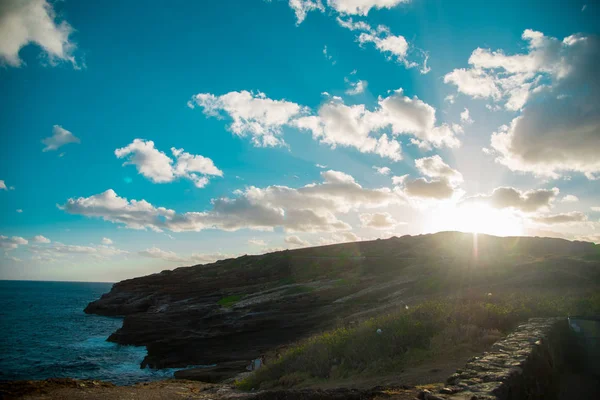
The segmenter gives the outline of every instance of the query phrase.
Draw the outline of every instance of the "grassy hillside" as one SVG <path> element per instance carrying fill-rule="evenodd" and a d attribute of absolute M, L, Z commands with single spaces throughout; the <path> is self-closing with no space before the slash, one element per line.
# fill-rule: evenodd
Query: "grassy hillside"
<path fill-rule="evenodd" d="M 466 353 L 481 352 L 529 317 L 547 317 L 577 315 L 600 315 L 600 293 L 595 291 L 558 296 L 550 293 L 526 294 L 522 292 L 491 293 L 465 298 L 450 298 L 431 300 L 413 307 L 405 307 L 388 314 L 368 319 L 353 327 L 342 327 L 312 336 L 289 347 L 284 353 L 261 369 L 235 384 L 242 389 L 284 387 L 313 384 L 328 380 L 346 380 L 350 378 L 362 378 L 399 372 L 406 366 L 418 364 L 427 360 L 444 359 Z"/>

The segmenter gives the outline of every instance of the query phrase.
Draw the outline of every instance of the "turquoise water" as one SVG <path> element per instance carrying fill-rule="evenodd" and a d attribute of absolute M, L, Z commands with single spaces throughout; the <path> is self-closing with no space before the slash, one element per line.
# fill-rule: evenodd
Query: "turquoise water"
<path fill-rule="evenodd" d="M 108 381 L 121 385 L 172 377 L 175 369 L 158 370 L 140 369 L 140 364 L 146 353 L 145 347 L 123 346 L 106 342 L 107 337 L 122 325 L 122 319 L 85 314 L 83 310 L 89 302 L 96 299 L 110 290 L 112 283 L 0 281 L 0 380 L 41 379 L 52 377 L 69 377 L 81 379 L 95 379 Z"/>

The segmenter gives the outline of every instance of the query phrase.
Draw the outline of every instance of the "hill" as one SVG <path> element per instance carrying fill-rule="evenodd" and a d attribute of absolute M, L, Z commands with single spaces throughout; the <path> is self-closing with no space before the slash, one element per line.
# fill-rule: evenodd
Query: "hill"
<path fill-rule="evenodd" d="M 335 327 L 350 327 L 370 318 L 395 312 L 429 300 L 460 299 L 519 292 L 557 297 L 597 290 L 600 283 L 600 247 L 592 243 L 533 237 L 499 237 L 452 232 L 442 232 L 436 234 L 398 237 L 382 240 L 349 243 L 284 251 L 255 256 L 244 256 L 211 264 L 180 268 L 116 283 L 110 292 L 88 305 L 85 312 L 111 316 L 125 316 L 123 326 L 108 338 L 116 343 L 148 346 L 148 354 L 141 365 L 157 368 L 202 365 L 252 359 L 265 352 Z"/>

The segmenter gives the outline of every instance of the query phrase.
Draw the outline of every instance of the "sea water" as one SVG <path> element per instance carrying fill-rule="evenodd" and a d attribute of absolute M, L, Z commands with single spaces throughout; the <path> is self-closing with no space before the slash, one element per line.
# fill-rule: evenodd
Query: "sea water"
<path fill-rule="evenodd" d="M 123 346 L 105 341 L 109 335 L 122 326 L 122 319 L 85 314 L 83 310 L 88 304 L 110 290 L 112 284 L 108 283 L 17 281 L 0 281 L 0 380 L 43 379 L 53 377 L 63 377 L 104 380 L 120 385 L 163 379 L 172 377 L 175 369 L 154 370 L 150 369 L 140 369 L 140 364 L 146 353 L 145 347 Z"/>

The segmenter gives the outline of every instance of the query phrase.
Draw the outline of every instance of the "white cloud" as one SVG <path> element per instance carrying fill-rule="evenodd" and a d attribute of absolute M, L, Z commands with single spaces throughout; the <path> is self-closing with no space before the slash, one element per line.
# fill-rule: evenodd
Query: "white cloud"
<path fill-rule="evenodd" d="M 404 96 L 402 89 L 398 89 L 387 97 L 378 99 L 378 107 L 373 111 L 367 110 L 363 104 L 349 106 L 337 99 L 330 100 L 321 106 L 317 116 L 312 115 L 299 118 L 293 124 L 299 128 L 312 131 L 313 137 L 318 140 L 335 148 L 336 146 L 353 147 L 364 153 L 374 153 L 398 162 L 402 157 L 400 143 L 384 133 L 377 139 L 371 135 L 380 132 L 384 129 L 389 129 L 394 137 L 402 134 L 411 135 L 436 147 L 457 147 L 460 143 L 451 127 L 445 124 L 436 126 L 435 108 L 415 97 L 411 98 Z"/>
<path fill-rule="evenodd" d="M 439 155 L 434 155 L 434 156 L 417 159 L 415 160 L 415 164 L 420 173 L 431 178 L 439 178 L 446 179 L 451 182 L 458 183 L 462 182 L 463 178 L 462 174 L 445 163 Z"/>
<path fill-rule="evenodd" d="M 455 100 L 455 96 L 453 95 L 447 95 L 444 100 L 451 104 L 454 104 Z"/>
<path fill-rule="evenodd" d="M 289 0 L 289 7 L 294 10 L 297 22 L 295 23 L 298 25 L 302 23 L 306 17 L 307 13 L 314 10 L 318 10 L 322 12 L 325 10 L 321 0 Z"/>
<path fill-rule="evenodd" d="M 470 116 L 470 114 L 468 108 L 465 108 L 463 112 L 460 113 L 460 118 L 461 122 L 465 124 L 469 124 L 473 123 L 473 121 Z"/>
<path fill-rule="evenodd" d="M 543 224 L 548 225 L 561 224 L 578 223 L 587 221 L 587 217 L 584 213 L 576 211 L 572 211 L 572 212 L 556 214 L 536 216 L 531 218 L 532 221 Z"/>
<path fill-rule="evenodd" d="M 376 170 L 378 174 L 384 175 L 388 175 L 391 173 L 391 169 L 388 167 L 381 167 L 373 166 L 372 168 Z"/>
<path fill-rule="evenodd" d="M 393 228 L 399 224 L 388 212 L 384 212 L 380 213 L 364 213 L 359 216 L 362 226 L 365 227 L 377 229 L 388 229 Z"/>
<path fill-rule="evenodd" d="M 179 262 L 183 262 L 186 260 L 182 257 L 178 256 L 175 252 L 162 250 L 156 247 L 153 247 L 139 252 L 139 254 L 145 257 L 162 259 L 168 261 Z"/>
<path fill-rule="evenodd" d="M 353 14 L 366 16 L 371 9 L 380 9 L 385 8 L 389 9 L 401 4 L 410 2 L 410 0 L 328 0 L 328 5 L 338 12 L 344 14 Z"/>
<path fill-rule="evenodd" d="M 22 213 L 24 211 L 21 209 L 16 209 L 17 214 L 18 213 Z"/>
<path fill-rule="evenodd" d="M 286 236 L 284 239 L 285 243 L 297 246 L 300 246 L 305 247 L 310 246 L 310 242 L 306 241 L 295 235 L 291 235 L 293 236 Z"/>
<path fill-rule="evenodd" d="M 491 145 L 498 155 L 496 161 L 515 171 L 523 171 L 558 179 L 563 172 L 572 171 L 583 173 L 589 179 L 595 179 L 600 171 L 600 123 L 600 77 L 597 72 L 597 66 L 600 59 L 600 41 L 597 36 L 572 35 L 560 40 L 532 30 L 525 30 L 522 36 L 528 43 L 528 50 L 525 54 L 507 55 L 501 50 L 475 49 L 469 60 L 472 68 L 455 70 L 445 77 L 445 82 L 457 85 L 458 90 L 473 97 L 490 98 L 497 102 L 503 102 L 507 109 L 521 112 L 508 126 L 503 126 L 491 136 Z"/>
<path fill-rule="evenodd" d="M 327 165 L 319 164 L 318 163 L 314 165 L 317 166 L 315 167 L 322 169 L 326 169 L 327 167 Z"/>
<path fill-rule="evenodd" d="M 56 150 L 64 145 L 71 143 L 80 143 L 80 139 L 75 136 L 69 131 L 65 129 L 58 125 L 53 126 L 52 136 L 49 137 L 42 140 L 42 143 L 47 146 L 42 150 L 43 152 L 52 151 Z"/>
<path fill-rule="evenodd" d="M 421 151 L 430 151 L 433 149 L 430 143 L 418 139 L 412 138 L 410 140 L 410 144 L 413 145 L 417 146 Z M 455 130 L 458 134 L 459 132 Z"/>
<path fill-rule="evenodd" d="M 101 243 L 104 245 L 112 245 L 113 243 L 114 242 L 110 239 L 105 237 L 103 239 L 102 237 Z"/>
<path fill-rule="evenodd" d="M 310 184 L 296 189 L 284 186 L 269 186 L 263 189 L 251 186 L 235 192 L 236 198 L 218 198 L 211 201 L 213 207 L 209 211 L 180 213 L 161 207 L 156 207 L 144 200 L 129 200 L 119 197 L 112 189 L 86 198 L 69 199 L 66 204 L 58 207 L 69 213 L 102 218 L 107 221 L 122 224 L 133 229 L 151 229 L 156 231 L 169 230 L 176 232 L 215 229 L 234 231 L 241 229 L 270 230 L 280 227 L 289 232 L 299 231 L 312 232 L 330 232 L 351 229 L 348 224 L 338 219 L 336 215 L 362 208 L 375 208 L 401 202 L 400 198 L 388 188 L 367 189 L 358 184 L 352 176 L 336 171 L 322 171 L 323 182 Z"/>
<path fill-rule="evenodd" d="M 333 56 L 331 56 L 328 52 L 327 46 L 325 45 L 322 52 L 323 52 L 323 54 L 327 60 L 331 61 L 332 65 L 334 65 L 337 63 L 335 62 L 337 61 L 333 60 Z M 328 92 L 323 92 L 326 93 Z"/>
<path fill-rule="evenodd" d="M 281 128 L 292 120 L 305 112 L 304 108 L 295 103 L 284 100 L 274 100 L 267 98 L 265 94 L 260 92 L 256 93 L 242 91 L 240 92 L 232 92 L 219 96 L 208 93 L 201 93 L 194 96 L 188 104 L 192 108 L 196 105 L 203 108 L 204 113 L 208 116 L 221 117 L 223 112 L 227 114 L 233 119 L 233 123 L 229 126 L 229 130 L 240 137 L 250 135 L 255 146 L 260 147 L 272 147 L 286 144 L 281 137 Z"/>
<path fill-rule="evenodd" d="M 45 243 L 43 244 L 51 243 L 51 240 L 41 235 L 36 235 L 30 240 L 34 243 Z"/>
<path fill-rule="evenodd" d="M 335 233 L 330 235 L 329 237 L 320 237 L 318 242 L 322 245 L 327 245 L 339 243 L 354 242 L 362 240 L 354 233 L 349 231 L 347 232 Z"/>
<path fill-rule="evenodd" d="M 15 249 L 20 245 L 24 245 L 29 244 L 27 240 L 21 237 L 17 236 L 8 237 L 6 236 L 0 235 L 0 248 L 7 250 L 11 250 Z"/>
<path fill-rule="evenodd" d="M 54 242 L 53 244 L 44 246 L 36 245 L 29 246 L 29 251 L 34 254 L 31 260 L 47 262 L 55 262 L 64 257 L 92 257 L 96 259 L 107 259 L 107 258 L 129 254 L 128 252 L 111 246 L 99 245 L 92 245 L 88 246 L 80 245 L 69 245 L 58 242 Z M 50 242 L 38 242 L 45 244 Z"/>
<path fill-rule="evenodd" d="M 407 175 L 393 177 L 392 179 L 397 191 L 407 197 L 412 199 L 411 203 L 417 200 L 413 198 L 428 199 L 437 201 L 460 197 L 465 192 L 458 188 L 463 180 L 462 174 L 445 163 L 439 155 L 432 156 L 414 160 L 417 169 L 421 174 L 433 179 L 427 179 L 422 177 L 410 180 Z"/>
<path fill-rule="evenodd" d="M 248 240 L 248 244 L 255 245 L 253 246 L 258 246 L 262 247 L 267 246 L 267 244 L 264 240 L 260 239 L 253 238 Z"/>
<path fill-rule="evenodd" d="M 416 178 L 418 179 L 404 181 L 404 185 L 403 192 L 407 195 L 411 197 L 429 198 L 439 200 L 449 199 L 455 195 L 455 187 L 445 179 L 428 180 L 424 178 Z"/>
<path fill-rule="evenodd" d="M 0 190 L 8 190 L 6 185 L 4 181 L 5 180 L 0 180 Z"/>
<path fill-rule="evenodd" d="M 488 204 L 492 207 L 500 209 L 505 208 L 511 208 L 525 212 L 533 212 L 541 210 L 549 209 L 559 193 L 559 188 L 547 189 L 540 189 L 524 191 L 510 187 L 498 187 L 492 191 L 490 195 L 481 194 L 467 198 L 463 201 L 468 202 L 472 201 L 477 202 L 483 202 Z"/>
<path fill-rule="evenodd" d="M 423 142 L 423 147 L 430 145 L 437 147 L 458 147 L 460 143 L 453 128 L 446 124 L 436 125 L 435 108 L 415 97 L 411 98 L 404 96 L 402 88 L 394 91 L 387 97 L 378 97 L 378 106 L 372 112 L 362 104 L 347 106 L 338 96 L 331 97 L 319 108 L 316 115 L 311 113 L 311 109 L 283 100 L 271 100 L 261 93 L 255 95 L 246 91 L 229 93 L 221 96 L 209 94 L 201 94 L 194 96 L 196 104 L 202 106 L 206 115 L 219 116 L 219 111 L 223 111 L 232 116 L 234 121 L 230 129 L 240 135 L 252 134 L 254 145 L 283 145 L 282 128 L 288 126 L 312 132 L 313 138 L 334 148 L 338 146 L 354 148 L 363 153 L 372 153 L 397 161 L 401 159 L 401 144 L 392 137 L 402 134 L 411 135 Z M 385 129 L 389 129 L 391 135 L 380 132 Z"/>
<path fill-rule="evenodd" d="M 129 157 L 123 165 L 135 165 L 139 173 L 156 183 L 164 183 L 171 182 L 180 177 L 191 180 L 199 189 L 207 185 L 210 176 L 223 176 L 223 172 L 216 167 L 211 159 L 200 155 L 193 155 L 186 152 L 182 149 L 170 148 L 175 160 L 172 159 L 163 152 L 156 149 L 153 141 L 145 141 L 141 139 L 135 139 L 133 142 L 125 147 L 115 150 L 115 155 L 119 158 Z"/>
<path fill-rule="evenodd" d="M 385 8 L 389 9 L 399 4 L 411 2 L 409 0 L 289 0 L 288 3 L 290 8 L 294 11 L 296 18 L 296 25 L 302 24 L 308 12 L 315 11 L 325 12 L 325 8 L 324 3 L 326 3 L 332 11 L 345 15 L 349 14 L 366 16 L 372 8 L 379 9 Z"/>
<path fill-rule="evenodd" d="M 389 28 L 383 25 L 376 26 L 378 28 L 373 28 L 367 23 L 363 21 L 355 21 L 349 17 L 345 19 L 337 17 L 337 22 L 342 27 L 354 31 L 362 31 L 355 39 L 362 46 L 371 42 L 379 52 L 383 54 L 390 60 L 394 60 L 402 64 L 407 68 L 412 68 L 421 66 L 420 73 L 425 74 L 431 70 L 427 66 L 428 54 L 420 49 L 412 48 L 404 36 L 392 34 Z M 409 61 L 409 51 L 411 54 L 411 58 L 418 57 L 422 58 L 422 62 Z"/>
<path fill-rule="evenodd" d="M 73 55 L 76 45 L 70 40 L 70 36 L 74 30 L 67 21 L 59 21 L 52 3 L 45 0 L 3 0 L 0 4 L 0 64 L 5 64 L 15 67 L 23 66 L 23 62 L 19 56 L 20 49 L 30 44 L 36 44 L 41 48 L 50 65 L 55 65 L 60 61 L 69 61 L 75 68 L 79 68 Z"/>
<path fill-rule="evenodd" d="M 392 177 L 392 181 L 394 185 L 403 185 L 406 180 L 407 180 L 408 176 L 408 174 L 400 176 L 394 176 Z"/>
<path fill-rule="evenodd" d="M 231 258 L 233 256 L 221 253 L 209 254 L 199 254 L 195 253 L 189 256 L 181 256 L 172 251 L 167 251 L 156 247 L 154 247 L 138 252 L 138 254 L 145 257 L 161 259 L 173 262 L 189 264 L 201 264 L 212 263 L 221 259 Z"/>
<path fill-rule="evenodd" d="M 600 212 L 600 206 L 596 207 L 597 206 L 594 206 L 590 207 L 591 210 L 596 212 Z"/>
<path fill-rule="evenodd" d="M 364 80 L 360 80 L 356 82 L 349 82 L 351 88 L 347 90 L 346 91 L 345 93 L 349 95 L 355 95 L 363 93 L 368 85 L 368 82 Z"/>
<path fill-rule="evenodd" d="M 577 196 L 573 195 L 565 195 L 561 200 L 561 202 L 566 203 L 578 202 L 579 200 L 579 198 Z"/>

